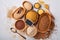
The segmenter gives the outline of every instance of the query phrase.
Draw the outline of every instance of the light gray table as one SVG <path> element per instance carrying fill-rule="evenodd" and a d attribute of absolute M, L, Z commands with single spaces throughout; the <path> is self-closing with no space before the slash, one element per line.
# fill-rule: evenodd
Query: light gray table
<path fill-rule="evenodd" d="M 12 20 L 7 18 L 7 14 L 9 9 L 13 6 L 17 6 L 17 7 L 21 6 L 22 2 L 24 1 L 22 0 L 0 0 L 0 40 L 21 40 L 21 36 L 20 38 L 19 35 L 15 34 L 10 31 L 10 27 L 12 23 Z M 46 3 L 50 5 L 50 9 L 52 13 L 55 17 L 56 18 L 55 23 L 57 26 L 56 26 L 54 31 L 50 38 L 45 40 L 60 40 L 60 0 L 44 0 Z M 33 4 L 37 1 L 35 0 L 27 0 L 29 1 Z M 27 40 L 35 40 L 32 38 L 28 38 L 27 36 Z"/>

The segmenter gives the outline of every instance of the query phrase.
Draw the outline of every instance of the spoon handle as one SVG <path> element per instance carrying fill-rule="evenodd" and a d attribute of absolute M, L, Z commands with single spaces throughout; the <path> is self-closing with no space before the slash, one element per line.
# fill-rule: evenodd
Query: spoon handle
<path fill-rule="evenodd" d="M 18 34 L 26 40 L 26 37 L 25 37 L 19 33 L 17 31 L 17 35 Z"/>

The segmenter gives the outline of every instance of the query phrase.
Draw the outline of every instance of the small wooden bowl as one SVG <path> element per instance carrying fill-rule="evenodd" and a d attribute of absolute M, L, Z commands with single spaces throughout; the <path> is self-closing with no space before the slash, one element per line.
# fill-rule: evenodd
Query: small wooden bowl
<path fill-rule="evenodd" d="M 40 15 L 45 12 L 43 9 L 38 9 L 38 11 L 37 11 L 39 15 Z"/>
<path fill-rule="evenodd" d="M 31 37 L 35 36 L 37 33 L 37 28 L 33 25 L 34 26 L 29 26 L 27 29 L 26 34 Z"/>
<path fill-rule="evenodd" d="M 18 8 L 13 12 L 12 17 L 17 20 L 22 18 L 25 14 L 25 10 L 26 11 L 24 7 L 20 7 Z"/>
<path fill-rule="evenodd" d="M 38 28 L 39 32 L 44 33 L 46 33 L 49 29 L 51 22 L 51 17 L 47 14 L 49 13 L 45 13 L 41 14 L 41 15 L 39 19 Z M 45 17 L 45 18 L 44 19 L 44 17 Z"/>
<path fill-rule="evenodd" d="M 15 23 L 15 27 L 17 30 L 24 31 L 27 27 L 24 21 L 22 20 L 17 20 Z"/>
<path fill-rule="evenodd" d="M 31 3 L 27 1 L 25 1 L 23 2 L 23 6 L 26 10 L 30 10 L 34 8 L 33 7 Z"/>
<path fill-rule="evenodd" d="M 38 9 L 42 6 L 38 3 L 35 3 L 34 6 L 34 8 Z"/>

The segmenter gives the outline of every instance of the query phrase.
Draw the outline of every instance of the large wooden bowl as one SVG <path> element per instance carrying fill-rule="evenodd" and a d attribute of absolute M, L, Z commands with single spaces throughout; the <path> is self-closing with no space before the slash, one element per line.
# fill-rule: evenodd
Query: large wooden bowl
<path fill-rule="evenodd" d="M 38 31 L 42 33 L 46 33 L 49 29 L 51 22 L 51 15 L 50 17 L 48 13 L 43 13 L 39 18 L 38 29 Z"/>

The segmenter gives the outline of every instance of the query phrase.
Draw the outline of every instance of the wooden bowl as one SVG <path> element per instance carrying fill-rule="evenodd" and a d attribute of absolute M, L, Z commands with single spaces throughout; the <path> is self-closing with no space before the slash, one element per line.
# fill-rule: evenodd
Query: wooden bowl
<path fill-rule="evenodd" d="M 33 7 L 31 3 L 27 1 L 24 1 L 23 3 L 23 7 L 27 10 L 31 10 Z"/>
<path fill-rule="evenodd" d="M 36 35 L 37 33 L 37 28 L 34 26 L 30 26 L 27 28 L 27 32 L 26 32 L 28 36 L 32 37 Z"/>
<path fill-rule="evenodd" d="M 13 12 L 12 17 L 17 20 L 20 19 L 24 16 L 25 12 L 26 11 L 24 7 L 20 7 L 18 8 Z"/>
<path fill-rule="evenodd" d="M 15 23 L 15 27 L 17 30 L 24 31 L 27 27 L 24 21 L 20 19 L 21 20 L 17 20 Z"/>
<path fill-rule="evenodd" d="M 51 18 L 48 13 L 44 13 L 40 15 L 42 16 L 39 17 L 39 21 L 38 26 L 39 32 L 44 33 L 46 33 L 49 29 L 51 22 Z"/>

